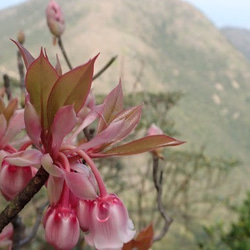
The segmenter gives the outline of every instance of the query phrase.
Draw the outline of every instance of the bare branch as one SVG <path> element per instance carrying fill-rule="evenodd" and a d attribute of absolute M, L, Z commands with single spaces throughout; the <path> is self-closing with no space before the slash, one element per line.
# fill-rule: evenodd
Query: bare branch
<path fill-rule="evenodd" d="M 157 203 L 159 212 L 164 221 L 164 225 L 161 231 L 158 235 L 154 237 L 153 242 L 158 241 L 162 239 L 164 237 L 168 230 L 170 226 L 173 221 L 173 219 L 167 215 L 166 211 L 164 209 L 162 201 L 162 186 L 163 176 L 163 172 L 161 169 L 159 172 L 159 159 L 157 155 L 155 154 L 153 154 L 153 177 L 154 185 L 157 191 Z"/>

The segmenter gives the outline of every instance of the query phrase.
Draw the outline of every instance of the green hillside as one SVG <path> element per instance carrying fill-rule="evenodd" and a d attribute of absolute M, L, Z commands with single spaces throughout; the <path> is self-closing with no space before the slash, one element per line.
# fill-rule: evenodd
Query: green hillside
<path fill-rule="evenodd" d="M 229 27 L 224 27 L 226 28 L 222 28 L 221 31 L 233 46 L 235 46 L 235 48 L 242 52 L 243 55 L 246 56 L 247 59 L 250 60 L 250 30 L 241 28 Z"/>
<path fill-rule="evenodd" d="M 156 2 L 152 0 L 123 0 L 86 1 L 76 0 L 72 1 L 58 0 L 65 14 L 67 27 L 63 39 L 73 65 L 77 65 L 84 62 L 98 53 L 101 53 L 96 65 L 96 69 L 100 68 L 111 56 L 118 54 L 118 60 L 107 72 L 94 83 L 94 92 L 109 92 L 117 83 L 121 76 L 125 91 L 146 91 L 161 92 L 179 90 L 183 92 L 184 96 L 178 107 L 174 108 L 171 113 L 171 117 L 176 123 L 176 128 L 180 133 L 180 138 L 188 142 L 184 147 L 188 149 L 197 149 L 204 144 L 209 153 L 224 156 L 228 156 L 242 160 L 246 166 L 249 160 L 248 153 L 250 146 L 250 120 L 249 116 L 250 104 L 250 64 L 213 25 L 208 19 L 191 5 L 181 0 L 165 0 Z M 31 0 L 19 6 L 2 11 L 0 17 L 0 31 L 2 35 L 0 57 L 0 73 L 8 72 L 12 76 L 17 77 L 17 73 L 15 56 L 16 48 L 8 39 L 16 37 L 21 28 L 26 34 L 26 41 L 25 45 L 34 55 L 38 55 L 41 46 L 45 47 L 50 57 L 54 60 L 56 52 L 61 55 L 59 50 L 52 45 L 52 38 L 47 28 L 44 12 L 47 2 L 42 0 Z M 64 65 L 64 71 L 68 69 Z"/>

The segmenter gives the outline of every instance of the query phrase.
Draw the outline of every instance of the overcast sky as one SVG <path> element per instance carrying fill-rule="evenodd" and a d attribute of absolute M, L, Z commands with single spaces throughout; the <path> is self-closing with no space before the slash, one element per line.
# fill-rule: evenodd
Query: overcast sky
<path fill-rule="evenodd" d="M 191 3 L 201 10 L 215 25 L 219 27 L 228 26 L 234 26 L 239 27 L 246 28 L 250 29 L 250 1 L 248 0 L 186 0 L 186 1 Z"/>
<path fill-rule="evenodd" d="M 232 26 L 246 28 L 250 29 L 250 0 L 183 0 L 193 4 L 203 12 L 215 25 L 219 27 L 228 26 Z M 26 0 L 0 0 L 0 9 L 15 5 L 21 2 L 23 2 Z M 59 2 L 60 4 L 60 0 L 56 0 Z M 162 0 L 157 0 L 160 1 Z"/>

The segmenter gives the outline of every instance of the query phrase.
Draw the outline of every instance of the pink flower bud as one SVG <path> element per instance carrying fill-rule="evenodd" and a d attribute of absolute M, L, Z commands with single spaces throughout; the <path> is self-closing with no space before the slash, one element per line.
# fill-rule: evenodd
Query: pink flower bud
<path fill-rule="evenodd" d="M 105 197 L 99 197 L 96 201 L 91 201 L 90 207 L 89 226 L 89 233 L 85 237 L 87 243 L 92 246 L 100 250 L 105 249 L 120 249 L 123 245 L 123 244 L 128 242 L 134 237 L 135 233 L 134 226 L 132 222 L 129 218 L 128 213 L 126 208 L 120 199 L 114 194 L 110 194 Z"/>
<path fill-rule="evenodd" d="M 147 135 L 149 136 L 154 135 L 158 135 L 163 134 L 163 132 L 159 127 L 154 124 L 153 123 L 147 131 Z"/>
<path fill-rule="evenodd" d="M 157 126 L 154 124 L 153 123 L 147 131 L 147 136 L 151 136 L 164 134 L 162 130 Z M 161 159 L 165 159 L 164 158 L 161 152 L 162 152 L 162 148 L 160 148 L 152 150 L 153 155 Z"/>
<path fill-rule="evenodd" d="M 56 207 L 49 207 L 45 214 L 43 222 L 44 224 L 46 241 L 52 245 L 59 250 L 69 250 L 73 248 L 77 244 L 79 237 L 80 233 L 80 229 L 78 220 L 73 209 L 61 206 Z"/>
<path fill-rule="evenodd" d="M 64 31 L 65 27 L 64 17 L 60 7 L 57 2 L 56 2 L 52 0 L 47 7 L 46 10 L 47 23 L 51 33 L 56 37 L 60 37 Z"/>
<path fill-rule="evenodd" d="M 7 164 L 9 163 L 4 163 L 1 168 L 0 173 L 0 189 L 4 197 L 8 200 L 12 200 L 28 183 L 34 175 L 36 171 L 33 171 L 32 167 L 19 167 L 12 165 Z"/>

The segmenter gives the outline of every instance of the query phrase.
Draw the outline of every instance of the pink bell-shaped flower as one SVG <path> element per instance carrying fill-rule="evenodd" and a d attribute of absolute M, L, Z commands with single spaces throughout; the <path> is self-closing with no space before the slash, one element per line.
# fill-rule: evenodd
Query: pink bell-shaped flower
<path fill-rule="evenodd" d="M 83 232 L 87 232 L 89 231 L 90 219 L 90 207 L 92 203 L 92 201 L 86 200 L 79 200 L 78 205 L 76 210 L 77 218 L 78 218 L 81 229 Z"/>
<path fill-rule="evenodd" d="M 73 209 L 61 206 L 57 206 L 55 207 L 49 207 L 45 215 L 43 220 L 45 231 L 45 235 L 46 241 L 52 245 L 58 250 L 68 250 L 72 249 L 77 244 L 79 237 L 80 233 L 80 229 L 78 220 Z"/>
<path fill-rule="evenodd" d="M 58 3 L 52 0 L 47 7 L 46 10 L 47 23 L 51 33 L 56 37 L 60 37 L 64 31 L 65 28 L 64 17 L 60 7 Z"/>
<path fill-rule="evenodd" d="M 3 195 L 6 199 L 7 200 L 12 200 L 28 183 L 32 178 L 34 176 L 35 172 L 32 167 L 26 166 L 28 167 L 22 167 L 11 165 L 7 163 L 3 163 L 3 164 L 0 171 L 0 189 Z"/>
<path fill-rule="evenodd" d="M 128 242 L 134 237 L 135 233 L 134 226 L 132 222 L 129 218 L 128 213 L 126 208 L 120 199 L 114 194 L 110 194 L 104 197 L 100 197 L 94 201 L 91 201 L 90 207 L 89 226 L 89 233 L 85 237 L 87 243 L 92 246 L 100 250 L 109 249 L 118 249 L 122 248 L 123 244 Z"/>

